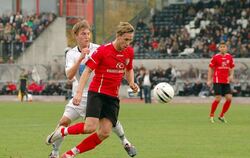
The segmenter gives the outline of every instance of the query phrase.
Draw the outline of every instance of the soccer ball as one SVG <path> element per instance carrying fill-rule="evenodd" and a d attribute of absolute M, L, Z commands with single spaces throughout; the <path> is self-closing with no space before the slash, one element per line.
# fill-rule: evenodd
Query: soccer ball
<path fill-rule="evenodd" d="M 154 97 L 158 102 L 163 103 L 167 103 L 171 101 L 173 99 L 174 95 L 174 91 L 173 87 L 169 84 L 165 82 L 160 82 L 162 83 L 158 83 L 155 87 L 153 91 L 154 95 Z"/>

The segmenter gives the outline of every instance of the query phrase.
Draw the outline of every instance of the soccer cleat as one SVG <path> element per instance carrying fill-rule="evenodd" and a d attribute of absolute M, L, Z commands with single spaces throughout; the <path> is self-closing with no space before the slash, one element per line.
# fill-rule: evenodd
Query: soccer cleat
<path fill-rule="evenodd" d="M 227 123 L 226 119 L 223 117 L 218 117 L 219 120 L 223 123 Z"/>
<path fill-rule="evenodd" d="M 136 148 L 132 145 L 126 144 L 125 143 L 124 148 L 129 156 L 132 157 L 136 156 L 137 152 L 136 153 Z"/>
<path fill-rule="evenodd" d="M 51 152 L 48 158 L 59 158 L 59 154 L 54 154 L 56 153 Z"/>
<path fill-rule="evenodd" d="M 210 121 L 211 123 L 215 123 L 214 118 L 215 117 L 210 117 Z"/>
<path fill-rule="evenodd" d="M 61 126 L 58 128 L 48 136 L 46 140 L 46 144 L 49 145 L 53 143 L 57 140 L 63 137 L 61 132 L 62 128 L 63 128 L 65 127 Z"/>
<path fill-rule="evenodd" d="M 70 155 L 66 153 L 65 153 L 60 157 L 63 158 L 75 158 L 75 156 L 74 155 Z"/>

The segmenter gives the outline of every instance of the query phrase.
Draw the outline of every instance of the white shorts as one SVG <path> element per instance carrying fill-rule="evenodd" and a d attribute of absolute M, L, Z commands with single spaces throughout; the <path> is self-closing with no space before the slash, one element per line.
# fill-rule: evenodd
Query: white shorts
<path fill-rule="evenodd" d="M 72 101 L 73 101 L 73 97 L 65 107 L 65 110 L 63 116 L 65 116 L 71 120 L 72 121 L 74 121 L 81 117 L 84 119 L 85 119 L 86 115 L 86 109 L 87 101 L 86 97 L 83 97 L 80 104 L 77 106 L 74 105 Z"/>

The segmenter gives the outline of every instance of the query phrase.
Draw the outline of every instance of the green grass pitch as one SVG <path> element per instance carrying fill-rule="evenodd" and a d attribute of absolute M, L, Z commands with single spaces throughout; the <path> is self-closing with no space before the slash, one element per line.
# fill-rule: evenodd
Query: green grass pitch
<path fill-rule="evenodd" d="M 129 139 L 137 148 L 138 155 L 134 158 L 250 158 L 250 106 L 244 105 L 233 105 L 227 115 L 228 124 L 220 123 L 217 119 L 215 124 L 209 123 L 208 115 L 210 108 L 210 104 L 197 104 L 193 105 L 187 104 L 164 104 L 166 105 L 154 104 L 149 105 L 141 104 L 126 104 L 122 103 L 119 119 L 125 128 L 126 134 Z M 63 112 L 66 102 L 55 102 L 51 103 L 41 102 L 22 103 L 14 102 L 0 102 L 0 158 L 47 158 L 51 148 L 44 143 L 46 137 L 55 127 Z M 94 150 L 85 153 L 78 156 L 80 158 L 127 158 L 129 157 L 124 150 L 116 136 L 113 133 L 109 138 Z M 68 136 L 65 140 L 60 153 L 64 152 L 80 142 L 80 141 L 87 136 L 82 135 L 78 136 Z M 217 115 L 221 109 L 221 105 L 217 110 Z"/>

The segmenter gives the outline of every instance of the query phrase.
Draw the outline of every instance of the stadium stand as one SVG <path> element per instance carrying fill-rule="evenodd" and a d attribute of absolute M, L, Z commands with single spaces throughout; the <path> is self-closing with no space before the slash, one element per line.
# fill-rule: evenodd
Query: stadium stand
<path fill-rule="evenodd" d="M 210 58 L 216 51 L 216 45 L 219 41 L 223 40 L 227 42 L 234 57 L 250 57 L 250 18 L 249 1 L 231 0 L 223 2 L 219 1 L 210 1 L 206 3 L 201 1 L 195 4 L 173 4 L 167 7 L 165 7 L 160 11 L 156 11 L 148 23 L 146 23 L 141 20 L 137 23 L 134 46 L 136 52 L 135 57 L 139 59 L 145 59 L 152 58 L 150 59 L 165 58 Z"/>
<path fill-rule="evenodd" d="M 22 15 L 22 13 L 18 12 L 15 14 L 7 15 L 3 14 L 0 18 L 0 58 L 1 58 L 0 62 L 3 63 L 13 63 L 14 59 L 16 59 L 26 48 L 30 46 L 33 42 L 41 33 L 42 31 L 48 27 L 48 25 L 54 21 L 56 17 L 56 15 L 52 13 L 41 13 L 38 17 L 36 14 L 28 15 Z"/>

